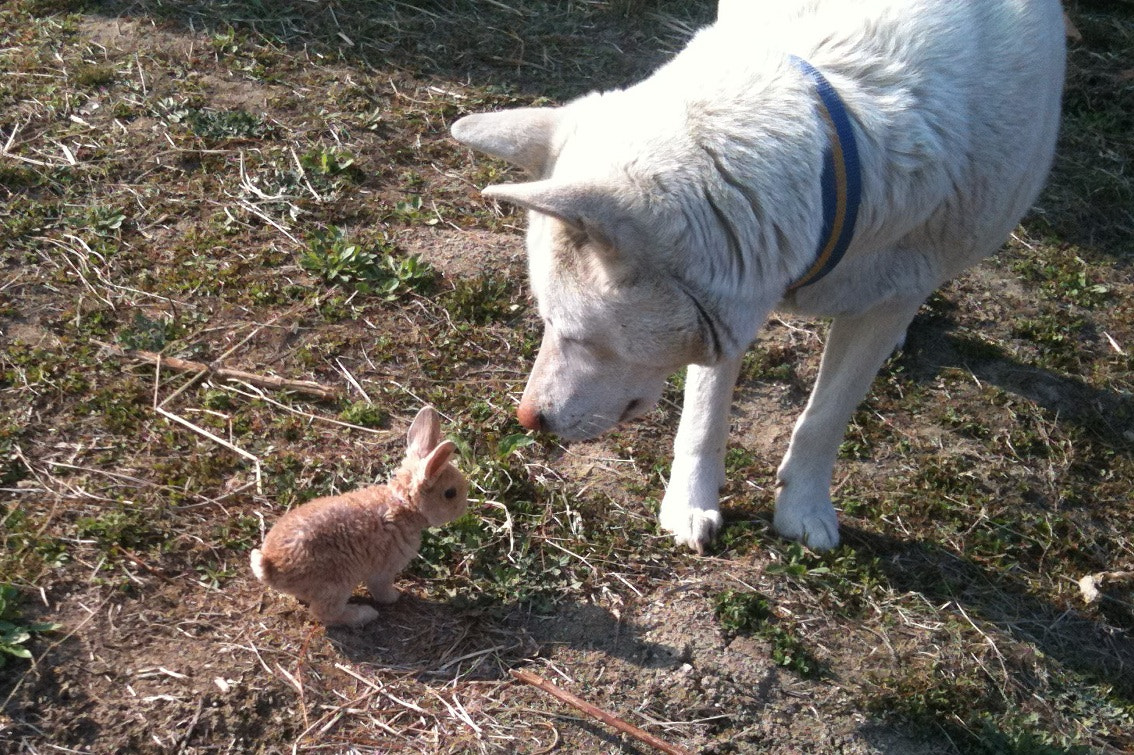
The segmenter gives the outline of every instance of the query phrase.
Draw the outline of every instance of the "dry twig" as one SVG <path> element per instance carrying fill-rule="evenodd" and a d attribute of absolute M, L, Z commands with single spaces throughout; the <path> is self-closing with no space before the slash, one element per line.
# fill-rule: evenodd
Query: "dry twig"
<path fill-rule="evenodd" d="M 583 700 L 577 696 L 560 688 L 543 678 L 529 671 L 514 668 L 510 673 L 516 679 L 533 686 L 574 707 L 618 730 L 668 755 L 688 755 L 688 751 L 670 744 L 647 732 Z"/>
<path fill-rule="evenodd" d="M 313 381 L 287 379 L 276 376 L 254 374 L 245 371 L 222 367 L 215 363 L 209 364 L 165 356 L 151 351 L 126 349 L 115 345 L 96 341 L 98 345 L 120 356 L 137 359 L 177 371 L 207 375 L 226 380 L 238 380 L 262 387 L 289 390 L 314 396 L 324 399 L 335 399 L 339 397 L 339 390 Z"/>

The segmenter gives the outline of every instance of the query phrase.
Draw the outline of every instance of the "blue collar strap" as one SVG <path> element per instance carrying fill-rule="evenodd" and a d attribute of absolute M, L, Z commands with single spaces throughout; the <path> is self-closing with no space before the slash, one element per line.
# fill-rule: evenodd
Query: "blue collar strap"
<path fill-rule="evenodd" d="M 853 238 L 861 197 L 861 177 L 859 156 L 849 115 L 840 97 L 825 77 L 807 61 L 795 56 L 788 57 L 814 84 L 821 104 L 820 112 L 830 131 L 830 141 L 824 155 L 824 163 L 821 181 L 823 212 L 823 226 L 815 262 L 803 275 L 788 287 L 789 293 L 819 280 L 836 266 L 847 250 Z"/>

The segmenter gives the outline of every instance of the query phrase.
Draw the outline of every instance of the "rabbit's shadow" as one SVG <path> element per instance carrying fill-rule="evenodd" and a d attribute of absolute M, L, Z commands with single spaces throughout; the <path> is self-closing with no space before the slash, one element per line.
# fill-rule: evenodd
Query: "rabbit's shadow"
<path fill-rule="evenodd" d="M 381 616 L 359 629 L 331 628 L 327 635 L 336 648 L 352 661 L 429 678 L 501 679 L 507 677 L 508 670 L 554 646 L 567 646 L 576 650 L 601 653 L 644 668 L 675 667 L 684 660 L 685 650 L 643 640 L 639 628 L 595 604 L 573 601 L 560 601 L 552 615 L 535 616 L 521 605 L 496 605 L 485 608 L 469 608 L 454 601 L 435 601 L 405 591 L 396 603 L 377 607 Z"/>

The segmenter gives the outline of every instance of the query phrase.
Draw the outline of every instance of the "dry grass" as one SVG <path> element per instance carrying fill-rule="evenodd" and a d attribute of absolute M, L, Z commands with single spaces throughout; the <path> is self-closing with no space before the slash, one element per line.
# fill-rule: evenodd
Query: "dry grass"
<path fill-rule="evenodd" d="M 1134 8 L 1123 2 L 1074 2 L 1068 8 L 1084 39 L 1072 49 L 1063 140 L 1051 187 L 999 257 L 935 295 L 854 419 L 836 474 L 847 545 L 821 557 L 770 534 L 773 471 L 817 367 L 822 322 L 773 320 L 754 347 L 737 394 L 725 531 L 715 553 L 702 558 L 675 551 L 653 524 L 680 401 L 677 385 L 649 418 L 597 442 L 567 446 L 525 436 L 511 416 L 540 335 L 526 293 L 518 217 L 485 205 L 476 190 L 508 169 L 470 155 L 447 138 L 447 124 L 464 112 L 552 101 L 642 77 L 713 11 L 690 1 L 460 2 L 98 3 L 16 0 L 0 9 L 0 581 L 16 589 L 0 610 L 0 749 L 16 752 L 395 751 L 475 752 L 642 751 L 638 746 L 509 676 L 524 667 L 674 745 L 701 752 L 1119 752 L 1134 749 L 1134 596 L 1120 579 L 1088 603 L 1077 585 L 1085 575 L 1134 569 L 1134 341 L 1130 270 L 1134 196 Z M 430 536 L 400 585 L 407 595 L 367 629 L 323 631 L 290 599 L 263 591 L 247 570 L 247 553 L 287 506 L 383 478 L 400 457 L 408 421 L 423 402 L 438 406 L 473 481 L 473 512 Z"/>

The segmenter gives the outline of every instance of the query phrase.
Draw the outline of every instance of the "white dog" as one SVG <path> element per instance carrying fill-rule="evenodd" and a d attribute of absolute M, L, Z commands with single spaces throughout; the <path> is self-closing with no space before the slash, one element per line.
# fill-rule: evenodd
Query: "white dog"
<path fill-rule="evenodd" d="M 833 318 L 816 385 L 779 468 L 774 526 L 783 535 L 821 550 L 838 545 L 838 526 L 829 491 L 836 455 L 850 416 L 923 301 L 938 285 L 998 249 L 1039 193 L 1051 163 L 1057 135 L 1065 55 L 1060 0 L 721 0 L 716 24 L 700 32 L 677 57 L 646 80 L 625 90 L 589 95 L 561 107 L 524 109 L 463 117 L 451 130 L 458 141 L 526 168 L 536 181 L 487 187 L 484 194 L 528 208 L 530 279 L 546 330 L 518 412 L 522 424 L 573 439 L 589 438 L 652 407 L 670 374 L 688 364 L 683 413 L 677 430 L 671 479 L 660 510 L 660 524 L 680 542 L 700 551 L 717 533 L 731 397 L 743 354 L 772 309 Z"/>

